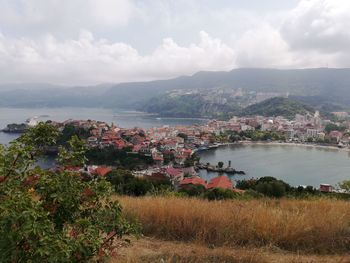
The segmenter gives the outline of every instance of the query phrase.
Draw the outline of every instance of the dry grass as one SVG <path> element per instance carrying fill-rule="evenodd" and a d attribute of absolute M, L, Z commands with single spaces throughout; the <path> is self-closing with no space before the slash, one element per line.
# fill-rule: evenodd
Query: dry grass
<path fill-rule="evenodd" d="M 293 263 L 343 263 L 350 262 L 350 257 L 343 255 L 333 256 L 317 255 L 300 255 L 293 253 L 288 253 L 281 251 L 275 251 L 268 248 L 252 249 L 226 247 L 214 248 L 209 248 L 204 246 L 178 242 L 162 241 L 149 238 L 143 238 L 139 240 L 132 240 L 131 244 L 118 249 L 118 256 L 110 261 L 113 263 L 134 263 L 138 262 L 151 263 L 157 262 L 162 263 L 210 263 L 215 262 L 238 263 L 282 263 L 286 262 Z"/>
<path fill-rule="evenodd" d="M 148 197 L 142 198 L 116 197 L 121 203 L 128 218 L 135 218 L 143 225 L 143 235 L 169 240 L 183 241 L 214 246 L 247 247 L 273 247 L 285 250 L 294 251 L 324 253 L 334 253 L 347 252 L 350 248 L 350 202 L 329 200 L 304 201 L 294 200 L 263 200 L 208 202 L 204 200 L 167 197 Z"/>

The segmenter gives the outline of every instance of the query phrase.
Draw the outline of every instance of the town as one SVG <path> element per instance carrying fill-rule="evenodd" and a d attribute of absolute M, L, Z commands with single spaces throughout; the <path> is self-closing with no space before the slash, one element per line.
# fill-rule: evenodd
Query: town
<path fill-rule="evenodd" d="M 105 122 L 92 120 L 69 120 L 62 122 L 48 121 L 62 131 L 68 128 L 83 131 L 87 146 L 91 149 L 102 149 L 111 148 L 125 152 L 130 156 L 142 156 L 152 161 L 132 168 L 132 172 L 134 176 L 151 180 L 170 180 L 175 189 L 185 189 L 195 185 L 200 185 L 207 189 L 220 188 L 240 192 L 241 190 L 236 189 L 229 178 L 222 174 L 245 174 L 244 171 L 236 171 L 230 163 L 206 164 L 200 163 L 196 152 L 215 149 L 221 146 L 230 144 L 249 143 L 261 141 L 265 142 L 307 144 L 315 144 L 320 146 L 348 148 L 350 139 L 350 123 L 347 119 L 347 113 L 339 112 L 333 113 L 334 120 L 321 119 L 319 112 L 313 114 L 301 115 L 297 114 L 292 121 L 282 117 L 264 117 L 260 116 L 248 117 L 235 117 L 226 121 L 208 120 L 206 124 L 186 126 L 166 126 L 147 129 L 138 128 L 126 129 L 114 124 L 109 124 Z M 104 176 L 113 170 L 114 166 L 93 164 L 88 167 L 66 167 L 66 169 L 76 171 L 84 171 Z M 218 176 L 207 182 L 198 175 L 198 169 L 206 169 L 210 171 L 218 172 Z M 319 190 L 327 192 L 332 190 L 331 185 L 321 185 Z M 35 126 L 38 122 L 31 119 L 30 126 Z"/>

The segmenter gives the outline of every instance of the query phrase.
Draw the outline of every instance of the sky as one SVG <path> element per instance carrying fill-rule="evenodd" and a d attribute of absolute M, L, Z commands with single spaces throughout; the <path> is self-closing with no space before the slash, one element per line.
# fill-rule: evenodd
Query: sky
<path fill-rule="evenodd" d="M 47 83 L 67 85 L 88 85 L 173 78 L 182 75 L 190 75 L 200 71 L 218 71 L 244 67 L 265 68 L 281 68 L 350 67 L 350 1 L 342 0 L 150 0 L 0 0 L 0 84 L 9 83 Z"/>

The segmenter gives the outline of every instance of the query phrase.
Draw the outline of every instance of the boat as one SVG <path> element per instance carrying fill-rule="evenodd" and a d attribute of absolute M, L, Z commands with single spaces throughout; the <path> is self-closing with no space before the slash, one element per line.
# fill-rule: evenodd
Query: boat
<path fill-rule="evenodd" d="M 201 147 L 197 148 L 198 151 L 202 151 L 210 149 L 209 148 L 205 146 L 200 146 Z"/>
<path fill-rule="evenodd" d="M 209 149 L 216 149 L 220 146 L 216 144 L 214 144 L 209 146 L 208 145 Z"/>

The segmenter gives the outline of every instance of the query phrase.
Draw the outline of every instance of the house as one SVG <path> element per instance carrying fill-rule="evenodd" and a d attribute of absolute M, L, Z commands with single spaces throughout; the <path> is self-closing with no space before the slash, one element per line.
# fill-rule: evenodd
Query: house
<path fill-rule="evenodd" d="M 131 150 L 135 153 L 138 153 L 142 148 L 143 147 L 142 144 L 138 144 L 133 146 L 133 150 Z"/>
<path fill-rule="evenodd" d="M 226 176 L 222 176 L 224 175 L 220 176 L 219 176 L 212 179 L 210 181 L 207 185 L 207 188 L 210 189 L 218 188 L 227 189 L 233 189 L 233 186 L 231 180 Z"/>
<path fill-rule="evenodd" d="M 172 179 L 176 179 L 181 181 L 183 179 L 184 175 L 184 173 L 182 169 L 175 168 L 171 167 L 167 167 L 165 171 L 168 176 Z"/>
<path fill-rule="evenodd" d="M 178 164 L 183 165 L 185 162 L 187 158 L 187 156 L 183 154 L 180 153 L 180 154 L 175 155 L 175 162 Z"/>
<path fill-rule="evenodd" d="M 330 138 L 334 140 L 336 140 L 336 142 L 339 142 L 343 135 L 342 132 L 338 131 L 331 131 L 329 134 Z"/>
<path fill-rule="evenodd" d="M 114 140 L 113 143 L 114 147 L 120 150 L 126 147 L 127 145 L 125 141 L 121 139 L 116 139 L 118 140 Z"/>
<path fill-rule="evenodd" d="M 95 175 L 103 177 L 105 176 L 112 171 L 112 168 L 104 166 L 89 166 L 87 170 L 88 170 L 88 171 L 91 175 Z"/>
<path fill-rule="evenodd" d="M 155 182 L 160 182 L 169 181 L 169 177 L 167 177 L 164 173 L 160 172 L 153 172 L 153 173 L 149 175 L 147 173 L 144 177 L 148 180 Z"/>
<path fill-rule="evenodd" d="M 332 186 L 329 184 L 321 184 L 320 187 L 320 191 L 323 192 L 332 192 Z"/>
<path fill-rule="evenodd" d="M 186 167 L 182 168 L 182 170 L 185 176 L 188 176 L 192 177 L 197 176 L 197 172 L 195 171 L 194 167 Z"/>
<path fill-rule="evenodd" d="M 154 153 L 153 152 L 152 156 L 154 163 L 159 166 L 163 165 L 164 159 L 162 154 L 158 152 Z"/>
<path fill-rule="evenodd" d="M 201 178 L 198 176 L 193 176 L 195 177 L 188 178 L 184 178 L 180 183 L 180 188 L 184 189 L 188 189 L 194 186 L 202 185 L 205 189 L 207 185 L 205 180 Z"/>

